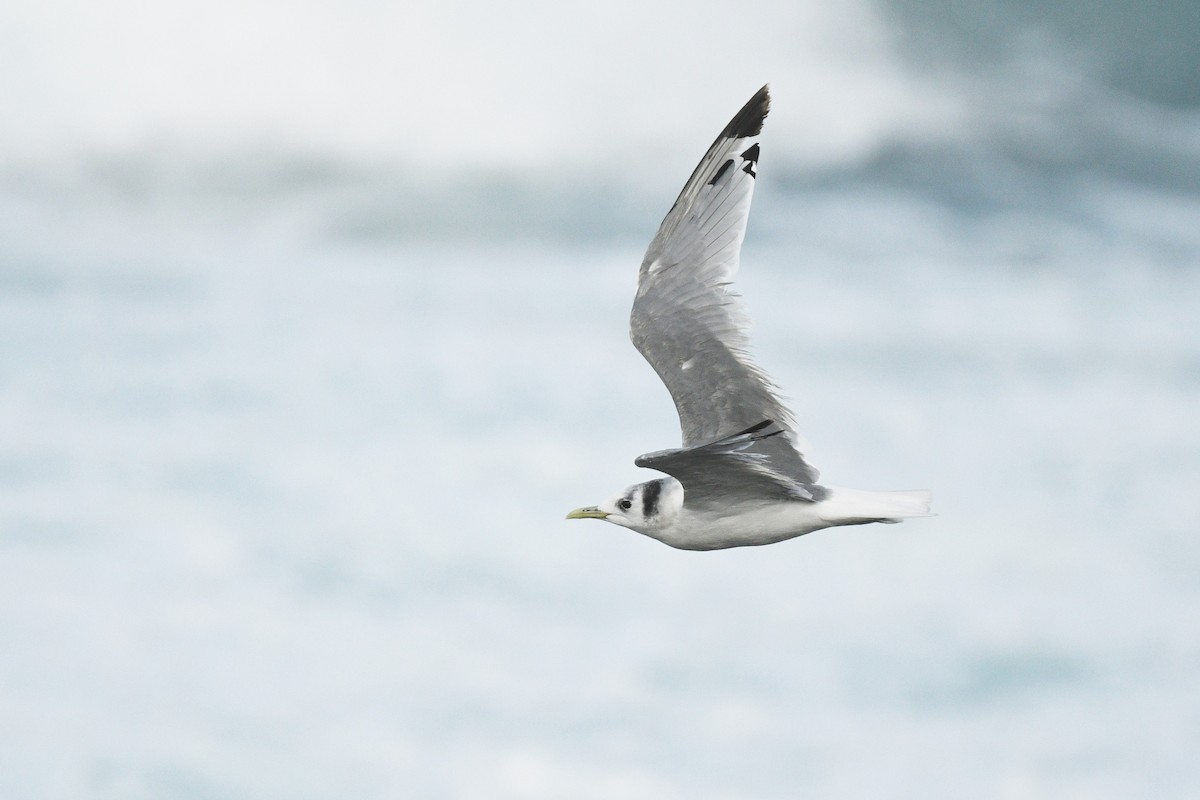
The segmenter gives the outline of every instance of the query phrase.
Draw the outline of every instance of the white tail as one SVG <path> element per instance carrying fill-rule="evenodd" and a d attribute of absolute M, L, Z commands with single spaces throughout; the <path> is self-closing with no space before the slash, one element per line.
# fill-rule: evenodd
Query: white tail
<path fill-rule="evenodd" d="M 871 521 L 895 523 L 908 518 L 934 516 L 930 510 L 931 492 L 924 490 L 878 492 L 852 489 L 830 488 L 828 497 L 820 505 L 821 517 L 834 525 Z"/>

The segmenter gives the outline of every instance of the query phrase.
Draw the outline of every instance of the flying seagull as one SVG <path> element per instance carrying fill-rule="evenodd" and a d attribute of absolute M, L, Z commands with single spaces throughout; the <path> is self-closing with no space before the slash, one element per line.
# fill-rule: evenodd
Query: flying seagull
<path fill-rule="evenodd" d="M 644 257 L 631 316 L 630 338 L 670 391 L 680 419 L 683 447 L 644 454 L 634 464 L 666 473 L 667 477 L 630 486 L 599 505 L 572 510 L 567 519 L 600 519 L 628 528 L 680 549 L 703 550 L 771 544 L 827 527 L 896 521 L 930 515 L 929 491 L 878 492 L 827 487 L 818 483 L 819 473 L 804 457 L 793 420 L 769 378 L 748 356 L 747 317 L 741 299 L 728 287 L 738 267 L 760 152 L 759 137 L 770 105 L 768 87 L 764 85 L 732 119 L 705 154 L 661 224 Z"/>

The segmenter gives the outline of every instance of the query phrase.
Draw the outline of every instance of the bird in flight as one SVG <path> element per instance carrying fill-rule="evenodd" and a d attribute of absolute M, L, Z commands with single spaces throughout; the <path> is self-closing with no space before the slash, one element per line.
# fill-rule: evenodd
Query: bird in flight
<path fill-rule="evenodd" d="M 634 464 L 659 471 L 669 476 L 631 486 L 600 504 L 571 511 L 567 519 L 601 519 L 636 531 L 678 549 L 703 550 L 771 544 L 827 527 L 887 522 L 931 515 L 929 491 L 880 492 L 828 487 L 818 483 L 819 473 L 804 457 L 791 415 L 768 377 L 749 357 L 745 305 L 729 286 L 737 270 L 760 156 L 759 138 L 770 104 L 768 86 L 762 87 L 731 120 L 704 155 L 661 224 L 644 257 L 630 320 L 630 338 L 669 390 L 681 421 L 682 447 L 638 456 Z"/>

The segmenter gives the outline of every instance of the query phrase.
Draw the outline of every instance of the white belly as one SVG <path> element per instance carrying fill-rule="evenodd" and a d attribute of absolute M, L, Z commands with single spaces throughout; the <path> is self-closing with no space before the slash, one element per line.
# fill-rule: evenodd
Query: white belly
<path fill-rule="evenodd" d="M 685 505 L 669 528 L 649 534 L 669 545 L 680 549 L 705 550 L 770 544 L 799 536 L 835 524 L 823 518 L 819 512 L 823 503 L 790 502 L 739 509 L 726 515 L 700 514 L 689 511 Z"/>
<path fill-rule="evenodd" d="M 929 516 L 930 493 L 924 491 L 880 492 L 826 487 L 827 496 L 819 502 L 798 501 L 741 505 L 722 511 L 697 512 L 688 508 L 685 502 L 669 525 L 645 533 L 673 547 L 691 550 L 706 550 L 771 544 L 827 527 L 875 522 L 896 522 L 913 517 Z"/>

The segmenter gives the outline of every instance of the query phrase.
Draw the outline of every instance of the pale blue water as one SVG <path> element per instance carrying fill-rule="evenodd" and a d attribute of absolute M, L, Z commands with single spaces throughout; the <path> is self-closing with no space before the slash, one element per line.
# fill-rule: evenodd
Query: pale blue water
<path fill-rule="evenodd" d="M 571 171 L 456 172 L 436 181 L 396 160 L 230 149 L 77 152 L 6 165 L 0 183 L 0 796 L 28 798 L 1065 798 L 1190 797 L 1200 776 L 1200 491 L 1200 125 L 1186 97 L 1157 80 L 1135 98 L 1100 69 L 1070 104 L 929 138 L 890 133 L 883 146 L 814 166 L 787 136 L 767 137 L 740 284 L 753 312 L 758 357 L 789 394 L 827 483 L 872 488 L 932 488 L 938 518 L 824 532 L 772 547 L 701 554 L 679 552 L 610 525 L 566 522 L 563 514 L 643 477 L 632 457 L 677 441 L 670 398 L 624 336 L 640 250 L 727 110 L 701 104 L 716 127 L 666 133 L 695 143 L 639 161 L 636 176 L 582 161 Z"/>

